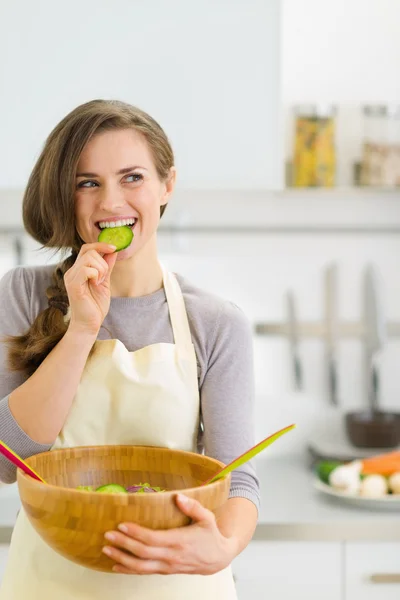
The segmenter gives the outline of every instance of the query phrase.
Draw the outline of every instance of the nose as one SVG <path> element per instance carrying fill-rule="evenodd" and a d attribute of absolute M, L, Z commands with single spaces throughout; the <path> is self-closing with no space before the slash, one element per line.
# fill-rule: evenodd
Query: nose
<path fill-rule="evenodd" d="M 122 207 L 125 203 L 122 190 L 116 186 L 115 187 L 110 185 L 106 186 L 105 185 L 101 188 L 100 197 L 100 207 L 102 210 L 111 212 L 116 209 Z"/>

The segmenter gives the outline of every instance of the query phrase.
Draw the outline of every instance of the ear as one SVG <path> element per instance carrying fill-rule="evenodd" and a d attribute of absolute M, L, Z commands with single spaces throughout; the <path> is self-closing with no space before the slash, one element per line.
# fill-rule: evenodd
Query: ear
<path fill-rule="evenodd" d="M 171 167 L 167 178 L 164 183 L 164 191 L 161 197 L 160 206 L 163 206 L 167 204 L 171 195 L 172 195 L 175 186 L 176 180 L 176 167 Z"/>

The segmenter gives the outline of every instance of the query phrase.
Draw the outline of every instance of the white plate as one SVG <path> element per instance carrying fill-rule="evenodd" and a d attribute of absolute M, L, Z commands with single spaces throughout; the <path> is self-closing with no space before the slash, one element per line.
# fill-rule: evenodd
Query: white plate
<path fill-rule="evenodd" d="M 326 495 L 337 498 L 339 501 L 359 507 L 364 508 L 377 510 L 400 510 L 400 494 L 395 495 L 389 494 L 385 497 L 381 498 L 370 498 L 357 495 L 351 494 L 337 490 L 326 484 L 317 478 L 314 478 L 314 487 L 320 492 Z"/>

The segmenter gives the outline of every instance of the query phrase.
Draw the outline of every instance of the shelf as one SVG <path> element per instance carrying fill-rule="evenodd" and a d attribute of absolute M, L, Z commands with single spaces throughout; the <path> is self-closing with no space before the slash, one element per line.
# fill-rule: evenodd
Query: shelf
<path fill-rule="evenodd" d="M 249 232 L 260 233 L 360 233 L 400 233 L 400 191 L 348 189 L 316 190 L 291 190 L 278 192 L 233 190 L 177 190 L 161 222 L 160 230 L 175 232 L 184 231 L 193 233 L 211 231 L 219 233 Z"/>
<path fill-rule="evenodd" d="M 221 190 L 183 189 L 177 188 L 160 223 L 160 232 L 171 233 L 214 233 L 223 234 L 252 232 L 257 233 L 297 233 L 400 234 L 400 190 L 381 190 L 358 188 L 310 189 L 290 189 L 279 191 L 253 190 Z M 16 233 L 22 231 L 22 222 L 21 211 L 23 190 L 12 190 L 0 189 L 0 208 L 1 220 L 0 233 Z"/>

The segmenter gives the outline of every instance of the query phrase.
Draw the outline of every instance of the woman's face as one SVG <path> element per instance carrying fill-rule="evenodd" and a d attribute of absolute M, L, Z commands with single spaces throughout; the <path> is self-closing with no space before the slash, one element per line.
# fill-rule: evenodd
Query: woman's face
<path fill-rule="evenodd" d="M 109 221 L 134 220 L 132 227 L 135 236 L 128 249 L 118 252 L 118 260 L 126 259 L 137 253 L 155 234 L 160 218 L 160 206 L 166 204 L 174 186 L 176 169 L 172 168 L 169 179 L 164 182 L 159 179 L 148 144 L 143 136 L 133 129 L 107 131 L 99 134 L 89 141 L 80 156 L 76 175 L 75 198 L 76 228 L 84 243 L 92 243 L 97 241 L 100 231 L 100 224 Z"/>

